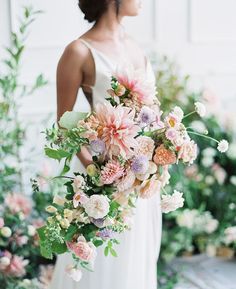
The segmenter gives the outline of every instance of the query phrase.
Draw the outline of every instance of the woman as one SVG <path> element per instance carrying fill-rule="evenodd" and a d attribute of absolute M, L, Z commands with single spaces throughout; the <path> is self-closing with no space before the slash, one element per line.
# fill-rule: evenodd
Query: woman
<path fill-rule="evenodd" d="M 103 102 L 107 96 L 106 91 L 109 87 L 111 75 L 118 65 L 131 65 L 136 69 L 142 70 L 148 79 L 154 81 L 154 75 L 149 63 L 140 49 L 124 31 L 120 23 L 124 16 L 134 16 L 138 14 L 141 4 L 139 0 L 80 0 L 79 5 L 87 20 L 96 23 L 90 30 L 67 46 L 59 62 L 57 73 L 58 119 L 65 111 L 80 110 L 80 100 L 77 96 L 81 87 L 89 102 L 91 107 L 98 102 Z M 78 284 L 66 275 L 65 267 L 73 262 L 68 255 L 59 256 L 52 282 L 51 289 L 156 289 L 156 266 L 159 250 L 161 234 L 161 214 L 159 198 L 157 193 L 153 198 L 146 200 L 139 200 L 137 206 L 132 230 L 120 236 L 120 245 L 117 246 L 118 258 L 104 256 L 103 248 L 99 249 L 95 264 L 94 273 L 84 272 L 82 279 Z M 91 162 L 91 154 L 84 148 L 76 162 L 76 169 L 81 170 Z"/>

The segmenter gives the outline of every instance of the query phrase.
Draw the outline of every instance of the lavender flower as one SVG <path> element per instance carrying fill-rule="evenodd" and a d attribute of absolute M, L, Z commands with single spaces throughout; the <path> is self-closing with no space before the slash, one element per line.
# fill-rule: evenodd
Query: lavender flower
<path fill-rule="evenodd" d="M 97 139 L 92 141 L 91 140 L 90 146 L 93 152 L 94 151 L 95 153 L 102 154 L 104 152 L 105 148 L 105 144 L 101 139 Z"/>
<path fill-rule="evenodd" d="M 147 171 L 149 167 L 149 162 L 147 157 L 143 155 L 141 156 L 139 156 L 134 159 L 131 166 L 131 170 L 136 174 L 145 174 Z"/>
<path fill-rule="evenodd" d="M 105 218 L 96 219 L 92 218 L 91 217 L 91 222 L 96 226 L 99 228 L 102 228 L 104 225 Z"/>
<path fill-rule="evenodd" d="M 97 233 L 97 236 L 101 238 L 106 240 L 107 239 L 111 239 L 113 237 L 114 233 L 112 230 L 108 229 L 106 229 L 106 228 L 102 230 Z"/>
<path fill-rule="evenodd" d="M 139 116 L 139 120 L 141 123 L 141 125 L 148 125 L 155 121 L 155 112 L 151 109 L 149 107 L 144 106 L 141 110 Z"/>

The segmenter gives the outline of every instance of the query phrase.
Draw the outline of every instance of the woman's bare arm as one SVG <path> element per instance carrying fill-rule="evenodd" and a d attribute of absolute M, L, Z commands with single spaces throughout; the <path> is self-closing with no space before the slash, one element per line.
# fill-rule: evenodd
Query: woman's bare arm
<path fill-rule="evenodd" d="M 65 111 L 72 111 L 75 103 L 79 89 L 83 80 L 83 69 L 84 65 L 88 58 L 89 54 L 88 49 L 82 44 L 77 41 L 75 41 L 66 47 L 66 48 L 62 56 L 59 61 L 57 69 L 57 118 L 58 121 Z M 82 148 L 81 153 L 78 154 L 79 159 L 80 159 L 84 166 L 86 166 L 92 162 L 92 158 L 91 155 L 86 148 Z"/>

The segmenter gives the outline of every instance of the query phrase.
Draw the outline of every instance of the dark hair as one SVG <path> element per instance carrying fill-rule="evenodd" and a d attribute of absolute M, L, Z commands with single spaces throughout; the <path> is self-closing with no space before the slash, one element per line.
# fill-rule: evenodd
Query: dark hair
<path fill-rule="evenodd" d="M 103 14 L 107 11 L 109 5 L 109 1 L 111 0 L 79 0 L 78 3 L 78 5 L 81 10 L 84 14 L 84 19 L 91 23 L 93 22 L 97 22 Z M 115 0 L 115 2 L 117 13 L 118 14 L 121 1 L 122 0 Z"/>

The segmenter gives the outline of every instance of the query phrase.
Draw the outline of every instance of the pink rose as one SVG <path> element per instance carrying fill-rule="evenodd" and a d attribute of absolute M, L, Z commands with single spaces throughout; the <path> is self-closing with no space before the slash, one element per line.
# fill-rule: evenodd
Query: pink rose
<path fill-rule="evenodd" d="M 4 219 L 2 218 L 0 218 L 0 229 L 4 227 Z"/>
<path fill-rule="evenodd" d="M 85 242 L 87 241 L 83 238 L 79 238 L 77 243 L 72 242 L 68 242 L 67 245 L 67 246 L 77 257 L 83 261 L 88 262 L 94 261 L 93 260 L 95 256 L 95 248 L 93 244 L 91 243 Z"/>
<path fill-rule="evenodd" d="M 5 273 L 10 276 L 17 277 L 23 277 L 26 273 L 25 267 L 28 265 L 28 260 L 22 259 L 24 258 L 16 255 L 13 255 L 9 266 L 6 268 Z"/>
<path fill-rule="evenodd" d="M 5 199 L 5 203 L 11 212 L 14 214 L 21 212 L 26 216 L 28 216 L 30 213 L 32 209 L 32 205 L 30 200 L 25 196 L 19 193 L 11 193 L 13 194 L 8 194 Z"/>

